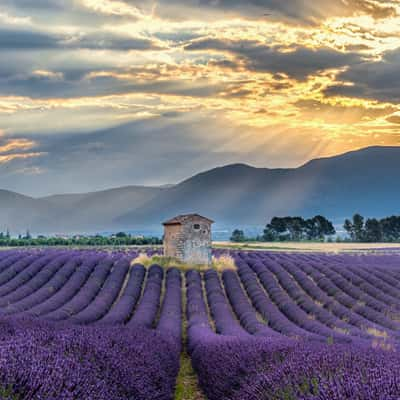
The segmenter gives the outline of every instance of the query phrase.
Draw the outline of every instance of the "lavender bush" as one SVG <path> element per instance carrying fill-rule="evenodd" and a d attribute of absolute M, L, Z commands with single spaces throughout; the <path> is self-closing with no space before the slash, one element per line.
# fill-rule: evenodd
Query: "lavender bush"
<path fill-rule="evenodd" d="M 400 255 L 354 255 L 296 254 L 257 252 L 227 252 L 235 260 L 237 271 L 186 271 L 184 288 L 182 272 L 175 268 L 165 269 L 157 265 L 145 269 L 143 265 L 130 263 L 139 254 L 135 251 L 123 251 L 16 250 L 0 252 L 0 398 L 9 400 L 40 399 L 172 400 L 182 348 L 188 350 L 201 387 L 209 400 L 391 400 L 400 399 L 399 358 L 400 320 Z M 183 336 L 181 315 L 186 312 L 187 332 Z M 215 251 L 215 257 L 226 255 L 227 251 Z M 182 303 L 183 290 L 186 295 L 186 311 Z M 181 341 L 184 336 L 188 340 L 185 347 Z"/>
<path fill-rule="evenodd" d="M 103 326 L 83 327 L 52 323 L 35 320 L 6 318 L 0 321 L 0 380 L 3 391 L 7 391 L 10 399 L 40 400 L 45 399 L 93 399 L 97 400 L 146 399 L 171 399 L 179 362 L 176 347 L 159 332 L 142 328 L 130 328 Z"/>

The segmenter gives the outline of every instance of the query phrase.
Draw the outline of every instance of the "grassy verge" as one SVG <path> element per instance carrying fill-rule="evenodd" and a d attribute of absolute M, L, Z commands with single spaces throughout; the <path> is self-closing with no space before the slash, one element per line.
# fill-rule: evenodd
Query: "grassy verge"
<path fill-rule="evenodd" d="M 189 356 L 185 350 L 181 355 L 181 366 L 179 374 L 177 380 L 175 395 L 175 400 L 206 400 L 205 396 L 202 393 L 198 385 L 197 376 L 192 367 L 190 356 Z"/>

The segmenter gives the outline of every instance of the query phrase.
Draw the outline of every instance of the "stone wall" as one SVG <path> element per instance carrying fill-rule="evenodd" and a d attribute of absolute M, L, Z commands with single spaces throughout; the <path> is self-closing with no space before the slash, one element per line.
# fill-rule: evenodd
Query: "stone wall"
<path fill-rule="evenodd" d="M 202 219 L 193 219 L 184 223 L 183 229 L 184 243 L 183 260 L 188 263 L 197 264 L 211 264 L 211 227 L 209 223 Z M 200 225 L 200 229 L 196 230 L 192 227 L 196 224 Z"/>
<path fill-rule="evenodd" d="M 168 257 L 172 257 L 182 259 L 183 257 L 183 242 L 182 229 L 182 225 L 177 224 L 175 225 L 169 225 L 165 227 L 164 238 L 164 255 Z"/>
<path fill-rule="evenodd" d="M 181 225 L 178 224 L 165 226 L 164 245 L 164 255 L 178 258 L 184 262 L 192 264 L 201 264 L 210 265 L 212 257 L 211 250 L 211 225 L 207 220 L 200 218 L 192 218 L 187 220 Z M 199 225 L 199 229 L 194 228 L 195 224 Z"/>

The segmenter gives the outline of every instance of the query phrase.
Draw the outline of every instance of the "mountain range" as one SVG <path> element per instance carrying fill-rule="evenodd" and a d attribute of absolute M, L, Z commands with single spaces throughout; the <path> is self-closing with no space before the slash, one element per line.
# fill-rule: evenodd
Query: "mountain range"
<path fill-rule="evenodd" d="M 177 214 L 195 212 L 213 219 L 220 225 L 235 227 L 243 225 L 264 225 L 272 216 L 295 215 L 310 216 L 319 213 L 339 223 L 356 212 L 369 216 L 381 217 L 400 213 L 400 147 L 371 147 L 332 157 L 315 159 L 298 168 L 279 169 L 257 168 L 243 164 L 233 164 L 212 169 L 193 176 L 178 184 L 158 187 L 130 186 L 89 193 L 67 194 L 56 194 L 48 197 L 36 198 L 0 189 L 0 231 L 8 228 L 13 232 L 23 232 L 27 229 L 35 233 L 70 233 L 142 229 L 158 225 L 164 220 Z"/>

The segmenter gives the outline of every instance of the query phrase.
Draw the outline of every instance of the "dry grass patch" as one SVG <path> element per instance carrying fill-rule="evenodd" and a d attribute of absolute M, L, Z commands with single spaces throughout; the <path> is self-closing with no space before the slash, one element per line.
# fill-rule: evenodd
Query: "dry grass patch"
<path fill-rule="evenodd" d="M 338 327 L 335 327 L 333 328 L 334 330 L 335 331 L 342 334 L 348 335 L 349 333 L 348 329 L 346 329 Z"/>
<path fill-rule="evenodd" d="M 226 270 L 231 270 L 236 271 L 237 269 L 234 259 L 231 256 L 227 255 L 222 255 L 219 257 L 212 256 L 212 268 L 219 272 L 222 272 Z"/>
<path fill-rule="evenodd" d="M 147 267 L 151 259 L 146 253 L 140 253 L 136 258 L 132 259 L 130 265 L 132 266 L 136 264 L 140 264 L 146 267 Z"/>
<path fill-rule="evenodd" d="M 395 349 L 393 343 L 389 340 L 389 336 L 387 332 L 382 330 L 382 331 L 375 328 L 369 328 L 368 327 L 367 332 L 376 338 L 372 340 L 372 347 L 381 349 L 387 351 L 394 351 Z"/>
<path fill-rule="evenodd" d="M 392 343 L 379 340 L 377 340 L 375 339 L 372 343 L 372 347 L 375 348 L 387 351 L 395 351 L 395 348 L 393 344 Z"/>
<path fill-rule="evenodd" d="M 174 267 L 184 271 L 192 269 L 200 269 L 202 266 L 195 266 L 184 263 L 178 259 L 171 257 L 167 257 L 160 255 L 155 255 L 151 257 L 144 253 L 143 253 L 131 261 L 131 265 L 137 264 L 141 264 L 148 269 L 150 266 L 155 264 L 160 266 L 163 268 L 169 268 Z"/>
<path fill-rule="evenodd" d="M 367 331 L 367 333 L 373 336 L 378 338 L 387 339 L 388 337 L 388 333 L 385 331 L 381 331 L 375 328 L 368 328 Z"/>
<path fill-rule="evenodd" d="M 210 269 L 214 269 L 219 272 L 222 272 L 226 270 L 237 270 L 234 260 L 231 256 L 227 255 L 223 255 L 219 257 L 212 256 L 212 266 L 204 265 L 197 265 L 193 264 L 185 263 L 178 259 L 173 257 L 167 257 L 160 255 L 149 256 L 144 253 L 142 253 L 137 257 L 131 261 L 131 266 L 135 264 L 141 264 L 147 268 L 152 265 L 156 264 L 164 268 L 169 268 L 174 267 L 179 269 L 183 271 L 193 270 L 197 270 L 202 271 Z"/>
<path fill-rule="evenodd" d="M 148 269 L 152 265 L 158 265 L 166 269 L 174 267 L 182 271 L 195 270 L 205 270 L 209 269 L 209 266 L 203 265 L 197 265 L 185 263 L 178 259 L 173 257 L 168 257 L 160 255 L 155 255 L 150 257 L 143 253 L 131 261 L 131 265 L 137 264 L 141 264 Z"/>

